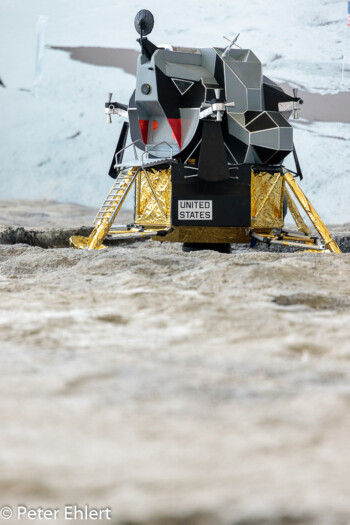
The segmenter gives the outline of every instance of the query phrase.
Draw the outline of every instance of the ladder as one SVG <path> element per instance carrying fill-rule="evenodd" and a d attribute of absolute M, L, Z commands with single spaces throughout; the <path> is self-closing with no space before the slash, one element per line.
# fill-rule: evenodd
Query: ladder
<path fill-rule="evenodd" d="M 94 220 L 95 227 L 88 240 L 88 249 L 95 249 L 100 247 L 108 234 L 112 225 L 124 202 L 132 186 L 139 171 L 139 168 L 123 168 L 119 173 L 103 204 L 99 210 Z"/>

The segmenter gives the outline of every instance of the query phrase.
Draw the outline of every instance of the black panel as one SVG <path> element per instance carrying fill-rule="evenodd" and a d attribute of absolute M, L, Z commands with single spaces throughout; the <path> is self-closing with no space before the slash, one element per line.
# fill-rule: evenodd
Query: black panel
<path fill-rule="evenodd" d="M 254 173 L 259 173 L 262 171 L 264 171 L 270 174 L 273 174 L 278 173 L 283 174 L 283 167 L 279 165 L 273 165 L 269 164 L 261 165 L 263 164 L 257 164 L 251 165 L 251 168 Z"/>
<path fill-rule="evenodd" d="M 137 39 L 141 46 L 141 52 L 144 57 L 146 57 L 146 59 L 151 60 L 153 53 L 159 48 L 150 41 L 145 37 L 143 38 Z"/>
<path fill-rule="evenodd" d="M 199 177 L 205 180 L 214 182 L 226 180 L 229 176 L 229 172 L 227 159 L 227 155 L 223 140 L 222 126 L 220 122 L 205 120 L 203 123 L 202 141 L 200 146 L 199 167 L 198 173 Z"/>
<path fill-rule="evenodd" d="M 228 160 L 229 158 L 230 163 L 235 163 L 235 161 L 239 164 L 243 163 L 246 156 L 248 146 L 233 135 L 229 135 L 226 137 L 225 135 L 225 142 L 232 153 L 234 157 L 234 160 L 231 155 L 228 155 Z"/>
<path fill-rule="evenodd" d="M 278 127 L 277 126 L 277 124 L 266 114 L 268 113 L 262 113 L 262 114 L 253 120 L 250 124 L 246 125 L 246 129 L 251 132 L 253 132 L 265 130 Z"/>
<path fill-rule="evenodd" d="M 284 158 L 290 153 L 292 153 L 290 151 L 282 150 L 277 151 L 273 149 L 263 148 L 265 147 L 254 146 L 254 148 L 257 154 L 258 154 L 262 164 L 267 164 L 273 166 L 271 165 L 281 164 Z"/>
<path fill-rule="evenodd" d="M 112 160 L 111 165 L 109 171 L 109 176 L 115 179 L 117 176 L 119 172 L 118 170 L 114 168 L 114 166 L 116 162 L 115 155 L 121 150 L 125 147 L 129 128 L 129 123 L 124 121 L 113 157 Z M 117 161 L 119 165 L 122 161 L 124 155 L 124 151 L 121 151 L 118 156 Z"/>
<path fill-rule="evenodd" d="M 271 157 L 274 155 L 275 150 L 273 149 L 266 148 L 259 146 L 254 146 L 254 149 L 258 155 L 262 164 L 264 164 L 268 162 L 270 162 Z"/>
<path fill-rule="evenodd" d="M 220 92 L 220 98 L 216 100 L 215 94 L 215 90 L 206 88 L 206 98 L 205 102 L 215 103 L 218 100 L 220 101 L 223 100 L 221 95 L 222 91 L 221 89 Z"/>
<path fill-rule="evenodd" d="M 274 164 L 280 164 L 289 153 L 291 153 L 290 151 L 280 150 L 281 151 L 277 151 L 269 160 L 269 164 L 273 165 Z"/>
<path fill-rule="evenodd" d="M 268 77 L 264 75 L 263 76 L 263 83 L 264 83 L 273 87 L 278 90 L 282 92 L 284 92 L 282 88 Z"/>
<path fill-rule="evenodd" d="M 205 94 L 205 89 L 201 82 L 196 82 L 183 96 L 179 91 L 170 77 L 167 77 L 157 66 L 155 67 L 159 102 L 167 118 L 180 118 L 180 113 L 179 108 L 199 108 L 204 100 Z"/>
<path fill-rule="evenodd" d="M 225 141 L 229 149 L 229 150 L 232 151 L 233 158 L 230 154 L 228 158 L 232 164 L 233 163 L 242 164 L 247 154 L 248 146 L 243 142 L 236 137 L 232 136 L 234 135 L 229 135 L 226 141 L 226 138 Z"/>
<path fill-rule="evenodd" d="M 281 102 L 287 102 L 300 100 L 290 96 L 283 91 L 270 85 L 264 83 L 263 86 L 264 99 L 265 105 L 265 109 L 269 111 L 279 111 L 278 104 Z"/>
<path fill-rule="evenodd" d="M 181 164 L 174 164 L 172 167 L 172 224 L 176 226 L 182 225 L 193 226 L 224 227 L 250 227 L 251 209 L 250 189 L 251 175 L 251 170 L 250 166 L 242 166 L 232 171 L 233 175 L 239 179 L 230 179 L 220 182 L 207 182 L 202 180 L 197 177 L 185 178 L 185 176 L 193 175 L 194 170 L 187 169 Z M 205 207 L 205 202 L 211 201 L 212 211 L 212 220 L 206 220 L 198 218 L 194 220 L 182 219 L 178 217 L 179 209 L 179 201 L 185 201 L 190 208 L 181 208 L 180 213 L 183 209 L 188 217 L 193 212 L 195 217 L 200 217 L 204 213 L 209 213 Z M 192 201 L 203 202 L 202 208 L 190 207 L 201 205 Z"/>
<path fill-rule="evenodd" d="M 262 113 L 260 112 L 262 111 L 248 111 L 250 110 L 246 111 L 244 115 L 245 119 L 245 125 L 248 124 L 248 123 Z"/>

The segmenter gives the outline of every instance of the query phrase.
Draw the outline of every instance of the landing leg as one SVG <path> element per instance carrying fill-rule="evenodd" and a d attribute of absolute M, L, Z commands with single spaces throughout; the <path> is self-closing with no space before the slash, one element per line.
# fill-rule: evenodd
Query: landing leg
<path fill-rule="evenodd" d="M 326 249 L 332 252 L 337 253 L 341 253 L 339 246 L 330 234 L 327 228 L 314 208 L 304 194 L 291 173 L 287 172 L 284 175 L 285 180 L 288 184 L 300 204 L 308 216 L 317 231 L 323 240 L 325 244 Z"/>
<path fill-rule="evenodd" d="M 75 248 L 92 250 L 104 248 L 103 243 L 109 232 L 113 223 L 125 200 L 134 182 L 139 170 L 138 168 L 132 168 L 129 170 L 123 169 L 121 170 L 97 215 L 94 222 L 95 223 L 95 227 L 89 238 L 78 236 L 74 236 L 70 238 L 70 245 Z"/>

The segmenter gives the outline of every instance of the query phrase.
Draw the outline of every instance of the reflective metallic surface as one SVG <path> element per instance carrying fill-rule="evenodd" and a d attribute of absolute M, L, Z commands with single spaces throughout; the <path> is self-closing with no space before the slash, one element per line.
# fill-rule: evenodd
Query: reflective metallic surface
<path fill-rule="evenodd" d="M 180 226 L 178 227 L 174 227 L 172 232 L 163 237 L 156 238 L 153 240 L 161 240 L 173 242 L 223 243 L 249 243 L 250 239 L 247 228 L 210 227 L 200 226 Z"/>
<path fill-rule="evenodd" d="M 162 169 L 158 170 L 153 168 L 151 169 L 144 169 L 139 172 L 136 179 L 135 204 L 135 224 L 146 226 L 171 226 L 171 169 Z"/>
<path fill-rule="evenodd" d="M 284 224 L 283 215 L 284 180 L 280 173 L 252 172 L 251 179 L 251 226 L 258 228 L 282 228 Z"/>
<path fill-rule="evenodd" d="M 69 238 L 69 243 L 72 248 L 81 249 L 88 249 L 89 247 L 89 239 L 88 237 L 80 236 L 73 236 Z M 102 243 L 101 245 L 95 248 L 96 249 L 102 249 L 106 248 Z"/>

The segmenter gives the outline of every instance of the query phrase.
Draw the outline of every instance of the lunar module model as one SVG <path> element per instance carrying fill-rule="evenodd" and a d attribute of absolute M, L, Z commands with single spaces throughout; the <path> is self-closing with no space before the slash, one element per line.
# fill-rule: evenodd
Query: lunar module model
<path fill-rule="evenodd" d="M 192 48 L 154 45 L 147 37 L 153 29 L 154 21 L 150 11 L 142 10 L 136 15 L 135 24 L 141 49 L 137 65 L 136 88 L 127 105 L 112 100 L 112 93 L 104 108 L 110 123 L 112 114 L 125 118 L 109 173 L 115 181 L 96 217 L 93 230 L 89 238 L 71 237 L 71 245 L 77 248 L 99 249 L 108 235 L 118 239 L 151 237 L 155 240 L 181 242 L 188 248 L 222 246 L 228 246 L 232 243 L 251 243 L 262 242 L 318 251 L 341 252 L 337 244 L 297 183 L 296 178 L 302 175 L 293 142 L 293 129 L 288 121 L 292 113 L 296 118 L 302 102 L 296 91 L 290 96 L 262 73 L 262 64 L 252 51 L 238 47 L 237 37 L 224 48 Z M 133 223 L 126 226 L 114 226 L 115 220 L 128 194 L 133 187 L 135 196 Z M 293 197 L 308 216 L 319 235 L 313 236 L 304 221 Z M 296 224 L 296 231 L 284 230 L 284 219 L 288 208 Z M 295 160 L 296 172 L 284 169 L 283 160 L 292 152 Z M 135 161 L 123 162 L 124 153 L 127 149 L 135 154 Z M 130 131 L 130 144 L 126 144 Z"/>

